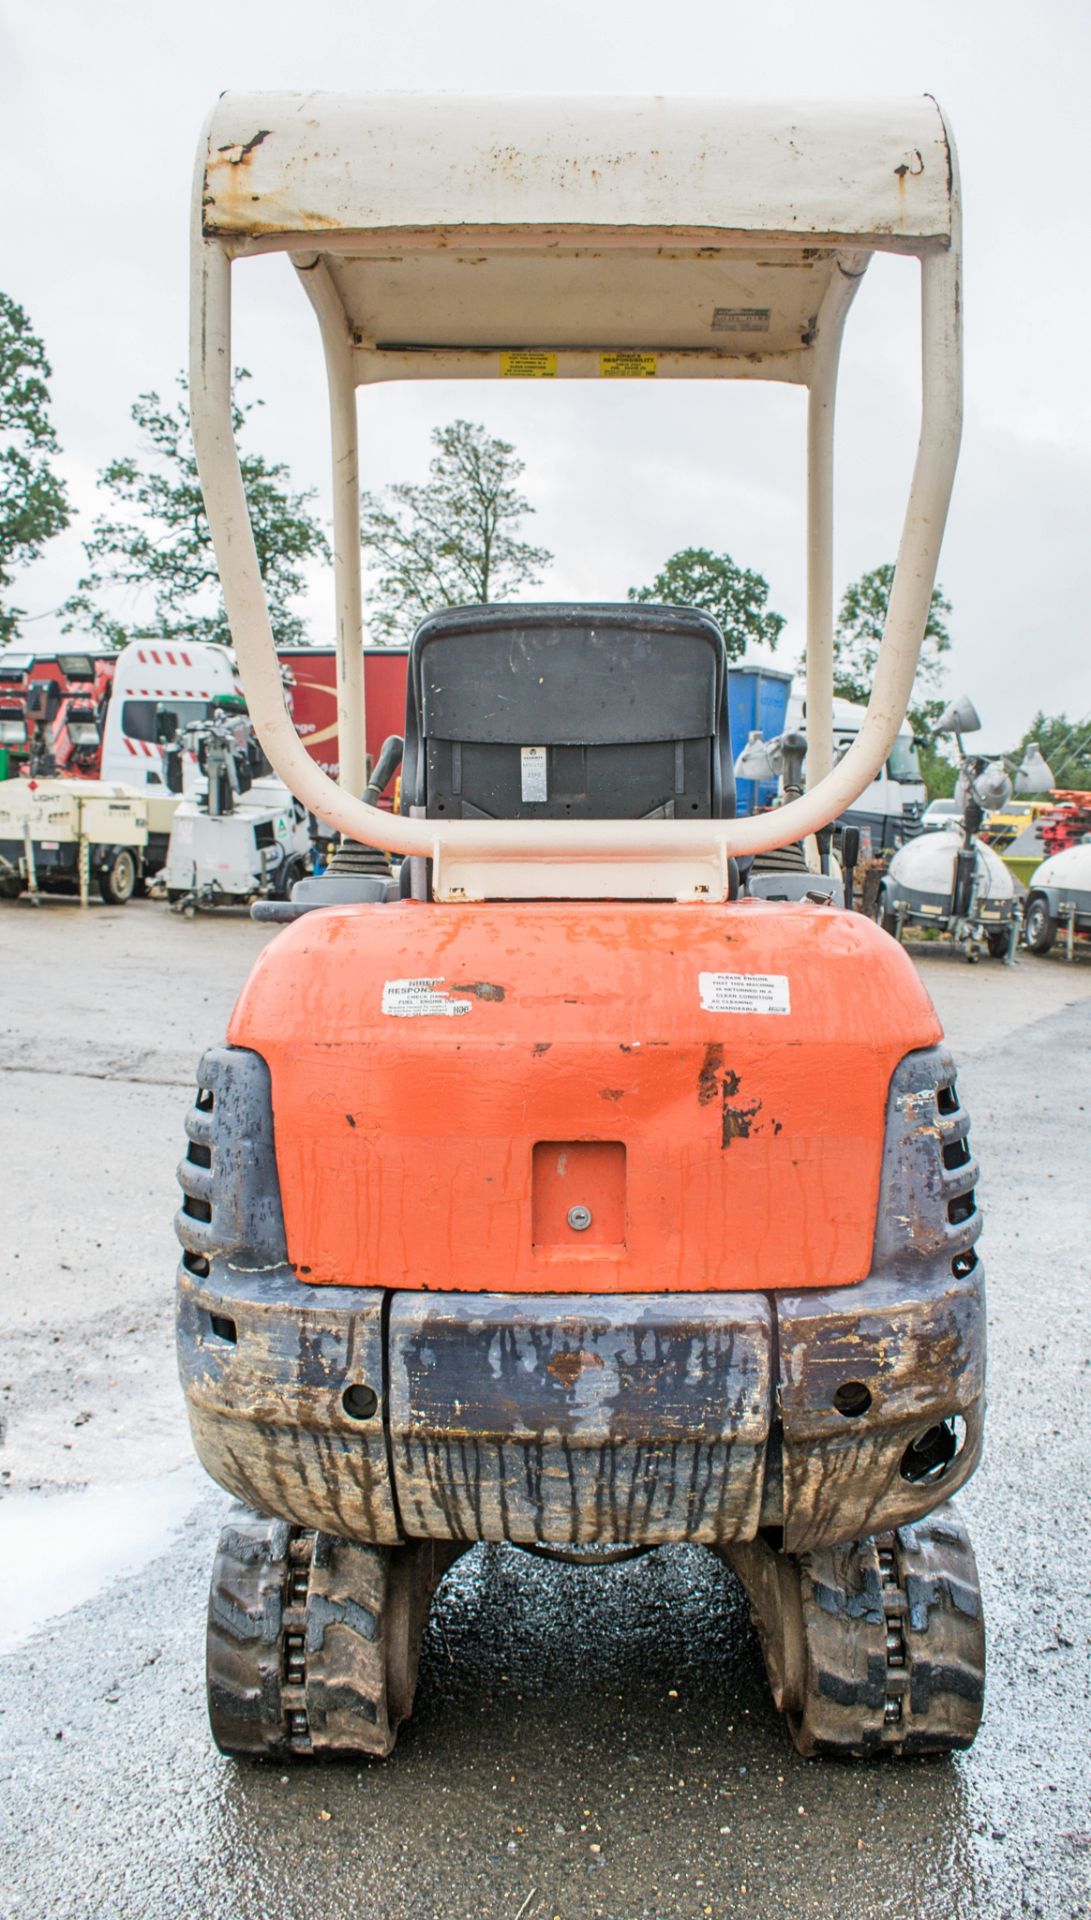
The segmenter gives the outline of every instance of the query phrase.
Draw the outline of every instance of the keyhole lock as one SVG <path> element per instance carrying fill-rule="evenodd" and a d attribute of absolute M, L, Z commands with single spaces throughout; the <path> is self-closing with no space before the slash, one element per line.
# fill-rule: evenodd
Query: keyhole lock
<path fill-rule="evenodd" d="M 586 1205 L 576 1204 L 569 1209 L 567 1215 L 567 1222 L 574 1231 L 582 1232 L 588 1229 L 592 1223 L 592 1213 Z"/>

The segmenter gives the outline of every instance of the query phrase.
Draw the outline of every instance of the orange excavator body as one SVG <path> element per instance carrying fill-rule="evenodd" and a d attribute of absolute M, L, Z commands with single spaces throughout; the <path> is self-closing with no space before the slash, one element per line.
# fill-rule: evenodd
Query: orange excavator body
<path fill-rule="evenodd" d="M 886 103 L 377 98 L 226 95 L 208 122 L 195 169 L 191 386 L 194 440 L 239 666 L 259 737 L 299 802 L 342 836 L 327 865 L 254 913 L 285 928 L 261 955 L 222 1043 L 201 1057 L 179 1173 L 178 1354 L 197 1455 L 238 1502 L 219 1536 L 208 1614 L 208 1712 L 222 1751 L 250 1755 L 388 1754 L 411 1704 L 430 1596 L 458 1553 L 501 1541 L 583 1565 L 682 1543 L 723 1554 L 747 1591 L 774 1696 L 801 1754 L 947 1753 L 972 1742 L 982 1710 L 984 1644 L 974 1555 L 950 1501 L 982 1450 L 986 1312 L 970 1123 L 932 1005 L 899 943 L 851 911 L 859 839 L 846 818 L 889 755 L 918 664 L 957 458 L 962 393 L 959 174 L 948 127 L 934 99 Z M 781 732 L 757 672 L 753 719 L 732 738 L 728 642 L 709 612 L 648 601 L 447 605 L 425 614 L 408 647 L 404 727 L 366 767 L 355 392 L 375 380 L 539 373 L 581 379 L 658 370 L 665 377 L 788 380 L 807 391 L 808 737 Z M 250 252 L 293 257 L 322 331 L 331 400 L 340 768 L 336 786 L 314 765 L 287 712 L 232 428 L 231 279 Z M 874 250 L 917 257 L 921 276 L 921 432 L 868 710 L 851 748 L 834 763 L 831 699 L 832 433 L 841 327 Z M 767 776 L 776 760 L 779 804 L 740 819 L 735 777 Z M 398 812 L 371 805 L 401 757 Z M 487 1556 L 469 1579 L 488 1582 L 505 1564 Z"/>
<path fill-rule="evenodd" d="M 283 931 L 261 958 L 235 1009 L 228 1040 L 262 1055 L 270 1067 L 276 1154 L 290 1265 L 310 1285 L 543 1294 L 804 1289 L 853 1283 L 871 1267 L 888 1091 L 898 1061 L 942 1037 L 935 1012 L 907 956 L 868 920 L 823 906 L 735 902 L 721 909 L 639 903 L 425 906 L 409 901 L 309 913 Z"/>

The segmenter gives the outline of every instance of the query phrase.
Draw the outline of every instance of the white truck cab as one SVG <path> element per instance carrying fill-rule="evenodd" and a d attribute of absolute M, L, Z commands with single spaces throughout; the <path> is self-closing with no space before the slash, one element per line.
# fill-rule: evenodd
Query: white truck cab
<path fill-rule="evenodd" d="M 841 817 L 849 824 L 860 828 L 863 856 L 868 857 L 867 836 L 873 856 L 894 849 L 918 832 L 927 797 L 911 728 L 902 725 L 879 772 Z M 837 696 L 832 702 L 833 750 L 836 765 L 856 742 L 867 709 Z M 786 729 L 806 732 L 806 703 L 802 694 L 793 694 L 788 703 Z"/>
<path fill-rule="evenodd" d="M 165 707 L 177 714 L 179 733 L 190 722 L 204 717 L 215 695 L 234 694 L 239 690 L 233 651 L 207 642 L 179 644 L 139 638 L 119 651 L 104 730 L 101 770 L 102 780 L 121 780 L 140 788 L 156 788 L 166 793 L 162 749 L 157 729 L 157 711 Z M 189 791 L 197 772 L 187 766 L 185 790 Z"/>

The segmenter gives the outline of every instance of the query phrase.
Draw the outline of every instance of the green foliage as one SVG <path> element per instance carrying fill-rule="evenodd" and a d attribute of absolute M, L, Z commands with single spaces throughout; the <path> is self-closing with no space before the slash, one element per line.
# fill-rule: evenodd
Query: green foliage
<path fill-rule="evenodd" d="M 958 766 L 946 755 L 942 743 L 930 741 L 922 744 L 918 739 L 917 753 L 922 777 L 929 801 L 939 798 L 948 798 L 953 796 L 958 777 Z"/>
<path fill-rule="evenodd" d="M 63 481 L 55 473 L 49 459 L 61 451 L 49 418 L 48 382 L 52 372 L 41 341 L 34 333 L 24 310 L 9 296 L 0 292 L 0 597 L 0 647 L 15 636 L 22 609 L 5 603 L 15 569 L 37 559 L 46 543 L 69 524 L 71 512 Z"/>
<path fill-rule="evenodd" d="M 833 641 L 835 695 L 866 705 L 870 699 L 894 573 L 893 563 L 883 563 L 848 586 L 843 595 Z M 938 585 L 933 591 L 909 713 L 916 731 L 923 733 L 938 715 L 941 705 L 935 698 L 945 673 L 942 658 L 951 648 L 951 639 L 943 617 L 953 610 Z"/>
<path fill-rule="evenodd" d="M 1053 774 L 1056 788 L 1091 791 L 1091 715 L 1080 722 L 1072 722 L 1063 714 L 1049 717 L 1039 710 L 1024 734 L 1011 760 L 1012 766 L 1018 766 L 1024 750 L 1032 741 L 1037 743 Z"/>
<path fill-rule="evenodd" d="M 631 601 L 693 607 L 713 615 L 723 631 L 729 660 L 740 660 L 751 645 L 760 644 L 775 649 L 785 623 L 784 617 L 766 608 L 769 590 L 767 581 L 757 572 L 740 569 L 728 553 L 717 555 L 705 548 L 688 548 L 674 553 L 647 587 L 629 588 L 628 597 Z"/>
<path fill-rule="evenodd" d="M 933 737 L 933 729 L 946 704 L 941 697 L 918 701 L 909 711 L 908 720 L 914 732 L 917 755 L 928 800 L 952 797 L 959 773 L 956 749 L 950 735 Z"/>
<path fill-rule="evenodd" d="M 534 510 L 515 485 L 524 469 L 511 444 L 488 435 L 482 426 L 457 419 L 431 433 L 434 451 L 426 484 L 396 483 L 381 495 L 362 495 L 362 541 L 371 599 L 370 631 L 374 638 L 386 644 L 408 640 L 421 619 L 438 607 L 477 604 L 512 598 L 521 586 L 535 583 L 553 555 L 514 537 L 520 521 Z"/>
<path fill-rule="evenodd" d="M 139 396 L 130 414 L 148 440 L 144 456 L 114 459 L 99 476 L 99 484 L 110 499 L 110 511 L 96 519 L 85 547 L 89 569 L 64 608 L 67 630 L 81 627 L 109 645 L 121 646 L 134 631 L 163 640 L 231 643 L 190 431 L 186 379 L 179 375 L 180 398 L 171 406 L 154 391 Z M 327 539 L 309 504 L 314 495 L 291 492 L 287 466 L 240 451 L 240 464 L 274 636 L 278 644 L 298 644 L 306 639 L 304 622 L 288 603 L 304 589 L 303 561 L 329 557 Z M 236 439 L 259 401 L 232 398 L 232 416 Z M 131 609 L 123 619 L 114 609 L 125 594 Z M 250 376 L 238 368 L 236 386 Z M 143 610 L 150 594 L 151 612 Z"/>

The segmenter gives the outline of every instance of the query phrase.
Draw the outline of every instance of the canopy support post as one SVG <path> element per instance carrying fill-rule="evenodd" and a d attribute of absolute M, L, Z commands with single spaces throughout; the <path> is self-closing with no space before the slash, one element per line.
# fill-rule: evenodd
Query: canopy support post
<path fill-rule="evenodd" d="M 834 439 L 837 379 L 844 321 L 870 256 L 839 260 L 838 279 L 832 284 L 818 316 L 814 366 L 808 388 L 807 481 L 806 774 L 808 789 L 813 788 L 833 770 L 833 607 Z"/>
<path fill-rule="evenodd" d="M 315 256 L 293 261 L 319 321 L 326 365 L 330 407 L 333 505 L 339 784 L 354 796 L 362 797 L 366 782 L 366 721 L 362 610 L 358 427 L 352 340 L 347 317 L 325 262 Z"/>

